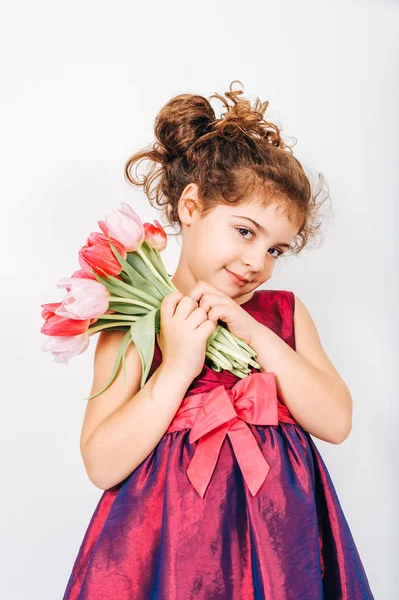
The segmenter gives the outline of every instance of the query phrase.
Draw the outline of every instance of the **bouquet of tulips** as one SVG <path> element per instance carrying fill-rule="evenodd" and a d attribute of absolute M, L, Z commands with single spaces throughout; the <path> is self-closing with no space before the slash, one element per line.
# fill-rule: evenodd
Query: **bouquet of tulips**
<path fill-rule="evenodd" d="M 102 233 L 94 232 L 88 237 L 86 245 L 79 250 L 78 257 L 81 268 L 70 277 L 59 280 L 57 287 L 65 287 L 67 291 L 62 302 L 43 304 L 42 316 L 45 320 L 40 332 L 49 336 L 42 348 L 55 356 L 55 361 L 67 364 L 71 358 L 85 351 L 92 335 L 104 329 L 121 330 L 126 332 L 119 349 L 111 378 L 104 388 L 87 399 L 92 398 L 101 394 L 111 385 L 118 373 L 122 360 L 125 377 L 125 353 L 131 341 L 137 346 L 142 365 L 141 389 L 145 384 L 153 359 L 155 339 L 155 333 L 160 333 L 160 306 L 165 295 L 178 291 L 173 284 L 160 256 L 167 243 L 167 235 L 158 221 L 154 220 L 155 225 L 142 222 L 130 205 L 122 202 L 120 209 L 116 209 L 102 221 L 97 221 Z M 252 372 L 249 365 L 259 369 L 260 365 L 254 359 L 256 353 L 246 343 L 235 336 L 219 322 L 207 341 L 206 356 L 211 362 L 211 368 L 218 372 L 225 368 L 242 379 Z"/>

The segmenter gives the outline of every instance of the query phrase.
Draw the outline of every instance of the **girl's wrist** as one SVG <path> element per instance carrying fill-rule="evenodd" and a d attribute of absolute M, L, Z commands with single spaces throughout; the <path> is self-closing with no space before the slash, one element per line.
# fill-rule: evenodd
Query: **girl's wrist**
<path fill-rule="evenodd" d="M 165 361 L 162 361 L 157 369 L 160 371 L 161 377 L 166 379 L 169 385 L 180 386 L 185 391 L 189 386 L 195 377 L 192 375 L 180 365 L 172 364 Z"/>

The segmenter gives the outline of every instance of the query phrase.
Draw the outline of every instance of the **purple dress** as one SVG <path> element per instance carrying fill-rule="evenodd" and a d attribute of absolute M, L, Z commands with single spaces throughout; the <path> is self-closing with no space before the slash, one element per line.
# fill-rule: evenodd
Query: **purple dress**
<path fill-rule="evenodd" d="M 62 600 L 320 600 L 374 600 L 366 574 L 327 468 L 309 433 L 298 424 L 278 396 L 274 374 L 255 371 L 243 380 L 224 370 L 218 373 L 205 364 L 202 372 L 193 381 L 168 429 L 152 452 L 128 477 L 102 494 L 83 538 Z M 294 320 L 294 293 L 283 290 L 259 290 L 241 306 L 295 349 Z M 161 351 L 156 343 L 150 376 L 162 361 Z"/>

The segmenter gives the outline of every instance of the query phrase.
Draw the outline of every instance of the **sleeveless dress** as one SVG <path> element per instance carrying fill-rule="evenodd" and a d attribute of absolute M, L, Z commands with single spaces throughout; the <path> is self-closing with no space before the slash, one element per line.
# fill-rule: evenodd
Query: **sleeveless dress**
<path fill-rule="evenodd" d="M 227 371 L 215 372 L 205 363 L 202 372 L 192 382 L 170 426 L 149 456 L 125 479 L 102 494 L 88 526 L 72 569 L 62 600 L 227 600 L 374 600 L 367 577 L 327 468 L 309 433 L 298 424 L 278 396 L 274 374 L 255 370 L 243 380 Z M 251 299 L 240 305 L 260 322 L 270 328 L 295 350 L 294 319 L 294 293 L 283 290 L 256 290 Z M 161 363 L 162 354 L 156 342 L 150 376 Z"/>

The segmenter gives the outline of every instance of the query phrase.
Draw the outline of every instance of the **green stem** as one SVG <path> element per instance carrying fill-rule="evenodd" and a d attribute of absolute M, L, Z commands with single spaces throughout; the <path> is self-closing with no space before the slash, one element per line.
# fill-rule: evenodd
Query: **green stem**
<path fill-rule="evenodd" d="M 218 325 L 214 332 L 214 338 L 218 343 L 222 344 L 227 348 L 233 346 L 238 352 L 242 353 L 242 361 L 247 362 L 249 357 L 253 357 L 257 354 L 247 345 L 238 338 L 232 334 L 228 329 L 223 326 Z"/>
<path fill-rule="evenodd" d="M 211 354 L 212 356 L 212 360 L 215 362 L 215 356 L 218 360 L 219 361 L 215 364 L 221 365 L 223 369 L 229 370 L 234 367 L 233 366 L 232 362 L 220 352 L 216 349 L 214 347 L 208 349 L 208 355 Z"/>
<path fill-rule="evenodd" d="M 254 349 L 252 348 L 245 342 L 240 338 L 236 338 L 237 342 L 240 346 L 242 348 L 249 353 L 253 357 L 255 357 L 257 353 L 256 353 Z"/>
<path fill-rule="evenodd" d="M 121 320 L 130 321 L 137 321 L 140 317 L 131 315 L 127 315 L 115 313 L 113 314 L 104 314 L 99 317 L 99 319 L 104 320 L 114 320 L 117 318 Z"/>
<path fill-rule="evenodd" d="M 243 379 L 247 376 L 247 374 L 242 372 L 242 371 L 233 368 L 231 371 L 234 374 L 240 378 Z"/>
<path fill-rule="evenodd" d="M 166 282 L 151 262 L 146 256 L 143 252 L 140 247 L 135 250 L 135 251 L 141 258 L 143 261 L 159 281 L 165 286 L 165 285 L 170 289 L 174 291 L 169 282 Z"/>
<path fill-rule="evenodd" d="M 225 368 L 220 362 L 218 358 L 212 351 L 208 350 L 207 349 L 206 354 L 207 358 L 211 360 L 220 370 Z"/>
<path fill-rule="evenodd" d="M 230 339 L 232 343 L 238 344 L 240 348 L 242 348 L 249 353 L 252 357 L 256 356 L 256 352 L 245 342 L 240 338 L 238 338 L 231 333 L 228 329 L 224 328 L 223 334 L 224 333 L 226 337 Z"/>
<path fill-rule="evenodd" d="M 234 336 L 224 327 L 220 327 L 220 334 L 225 337 L 224 338 L 230 342 L 238 349 L 240 349 L 240 347 L 236 340 L 235 336 Z"/>
<path fill-rule="evenodd" d="M 212 342 L 212 346 L 225 353 L 240 361 L 244 361 L 247 363 L 250 357 L 245 351 L 241 349 L 237 349 L 229 343 L 229 344 L 224 343 L 214 339 Z"/>
<path fill-rule="evenodd" d="M 104 324 L 94 327 L 88 327 L 87 332 L 90 336 L 104 329 L 106 329 L 118 326 L 126 326 L 126 322 L 121 321 L 123 322 L 115 322 L 108 324 Z"/>
<path fill-rule="evenodd" d="M 111 302 L 125 303 L 140 306 L 149 310 L 151 310 L 154 308 L 159 308 L 160 304 L 160 302 L 153 299 L 151 299 L 151 305 L 136 299 L 120 297 L 116 296 L 109 296 L 108 300 Z"/>
<path fill-rule="evenodd" d="M 132 293 L 133 293 L 137 296 L 141 297 L 142 299 L 148 303 L 157 307 L 159 306 L 159 301 L 154 298 L 145 292 L 135 287 L 129 286 L 132 290 L 131 294 Z M 128 300 L 130 299 L 126 299 L 126 301 Z"/>
<path fill-rule="evenodd" d="M 242 353 L 237 351 L 234 349 L 224 344 L 222 344 L 214 340 L 213 345 L 216 349 L 220 350 L 238 360 L 242 360 L 244 358 Z M 248 360 L 249 361 L 245 361 L 249 363 L 250 363 L 254 361 Z"/>
<path fill-rule="evenodd" d="M 151 248 L 152 251 L 155 257 L 155 260 L 158 262 L 161 274 L 162 274 L 162 270 L 166 272 L 166 279 L 164 276 L 164 278 L 166 282 L 174 291 L 178 291 L 171 280 L 169 275 L 167 272 L 161 256 L 159 250 L 155 248 Z"/>

